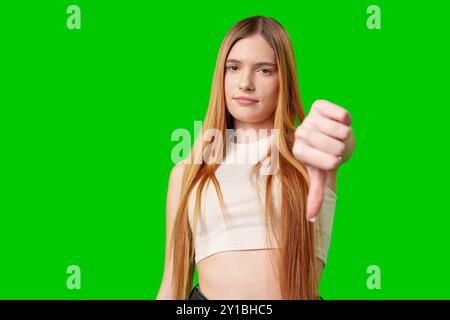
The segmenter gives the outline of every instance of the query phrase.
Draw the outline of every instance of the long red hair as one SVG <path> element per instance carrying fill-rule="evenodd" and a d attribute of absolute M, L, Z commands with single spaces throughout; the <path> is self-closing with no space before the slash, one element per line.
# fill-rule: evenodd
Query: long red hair
<path fill-rule="evenodd" d="M 279 168 L 276 174 L 281 186 L 280 219 L 276 221 L 271 193 L 274 175 L 267 175 L 266 182 L 265 214 L 269 225 L 267 232 L 271 231 L 275 233 L 280 253 L 277 263 L 280 290 L 283 299 L 316 299 L 318 295 L 318 281 L 316 269 L 314 226 L 306 220 L 306 201 L 309 188 L 309 180 L 306 168 L 294 157 L 291 151 L 295 140 L 296 118 L 300 123 L 306 117 L 301 103 L 293 48 L 289 36 L 283 27 L 275 19 L 259 16 L 255 16 L 240 21 L 232 27 L 226 35 L 221 45 L 216 63 L 209 104 L 200 135 L 195 142 L 189 157 L 189 162 L 185 166 L 182 182 L 182 191 L 174 223 L 170 246 L 173 259 L 173 277 L 172 290 L 176 299 L 187 299 L 193 285 L 195 244 L 194 238 L 195 230 L 191 230 L 188 218 L 188 201 L 194 186 L 198 185 L 196 195 L 195 225 L 198 218 L 202 191 L 207 182 L 212 182 L 217 192 L 220 203 L 223 209 L 223 199 L 219 183 L 215 176 L 215 171 L 220 163 L 206 163 L 203 157 L 203 150 L 208 142 L 203 139 L 205 130 L 218 129 L 222 134 L 223 139 L 227 139 L 226 130 L 232 128 L 233 120 L 226 108 L 224 89 L 225 61 L 232 46 L 239 40 L 259 33 L 273 49 L 276 55 L 279 77 L 279 93 L 278 104 L 273 115 L 274 127 L 278 134 Z M 223 145 L 223 155 L 227 151 Z"/>

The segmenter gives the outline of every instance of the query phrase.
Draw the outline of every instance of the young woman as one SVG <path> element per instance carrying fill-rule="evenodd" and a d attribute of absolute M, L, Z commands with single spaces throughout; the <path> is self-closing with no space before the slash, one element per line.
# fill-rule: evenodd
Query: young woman
<path fill-rule="evenodd" d="M 328 252 L 336 198 L 336 180 L 338 167 L 350 158 L 355 144 L 349 113 L 344 108 L 323 100 L 315 101 L 307 118 L 301 104 L 293 48 L 288 34 L 278 22 L 271 18 L 257 16 L 242 20 L 230 29 L 222 43 L 216 65 L 208 110 L 199 136 L 189 157 L 174 167 L 169 178 L 166 219 L 166 256 L 163 279 L 156 299 L 319 299 L 318 285 Z M 193 287 L 194 267 L 197 267 L 199 283 Z M 235 159 L 248 160 L 250 154 L 254 161 L 241 162 Z M 206 133 L 212 133 L 212 137 L 205 138 Z"/>

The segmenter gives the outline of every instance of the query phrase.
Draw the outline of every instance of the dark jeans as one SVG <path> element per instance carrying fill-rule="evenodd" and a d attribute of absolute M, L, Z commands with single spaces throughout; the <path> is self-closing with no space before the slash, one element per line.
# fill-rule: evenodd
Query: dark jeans
<path fill-rule="evenodd" d="M 189 300 L 208 300 L 208 298 L 206 298 L 200 290 L 199 284 L 198 284 L 194 286 L 194 287 L 191 291 L 189 296 Z M 320 300 L 324 300 L 320 295 L 319 298 Z"/>
<path fill-rule="evenodd" d="M 199 284 L 198 284 L 194 286 L 194 287 L 191 291 L 190 295 L 189 296 L 189 300 L 208 300 L 202 293 L 200 290 Z"/>

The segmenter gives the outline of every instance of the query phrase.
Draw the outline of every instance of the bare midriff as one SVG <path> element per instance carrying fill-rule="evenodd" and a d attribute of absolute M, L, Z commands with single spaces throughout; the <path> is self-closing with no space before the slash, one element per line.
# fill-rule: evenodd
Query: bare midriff
<path fill-rule="evenodd" d="M 201 292 L 209 299 L 214 300 L 219 299 L 228 300 L 232 299 L 241 300 L 249 299 L 250 300 L 277 300 L 281 298 L 279 283 L 275 267 L 278 256 L 278 249 L 260 249 L 258 250 L 246 250 L 219 252 L 199 261 L 197 265 L 198 279 Z M 273 266 L 269 256 L 272 256 Z"/>

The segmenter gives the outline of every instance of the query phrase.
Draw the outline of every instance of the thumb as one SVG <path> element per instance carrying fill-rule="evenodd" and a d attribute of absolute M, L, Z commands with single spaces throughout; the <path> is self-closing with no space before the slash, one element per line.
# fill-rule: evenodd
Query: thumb
<path fill-rule="evenodd" d="M 324 195 L 324 191 L 326 180 L 327 173 L 323 170 L 313 167 L 308 166 L 307 168 L 310 176 L 310 187 L 307 200 L 307 217 L 308 221 L 314 222 L 319 213 L 323 203 Z"/>

